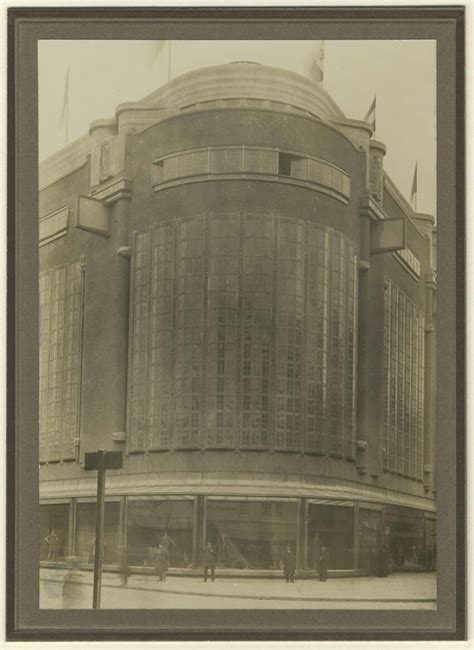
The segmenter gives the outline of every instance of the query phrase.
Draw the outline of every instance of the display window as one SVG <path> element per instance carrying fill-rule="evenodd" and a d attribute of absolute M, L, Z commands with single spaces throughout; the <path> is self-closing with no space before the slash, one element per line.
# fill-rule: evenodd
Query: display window
<path fill-rule="evenodd" d="M 307 564 L 308 568 L 318 570 L 320 549 L 324 546 L 327 551 L 327 565 L 329 569 L 353 569 L 354 535 L 354 507 L 353 503 L 337 505 L 317 503 L 310 503 L 308 505 L 308 547 Z"/>
<path fill-rule="evenodd" d="M 91 564 L 94 562 L 95 550 L 96 528 L 96 503 L 77 503 L 77 509 L 76 532 L 76 555 L 80 557 L 83 562 Z M 104 537 L 103 564 L 113 564 L 117 562 L 117 551 L 119 544 L 119 516 L 120 504 L 117 502 L 110 502 L 105 504 L 104 525 Z"/>
<path fill-rule="evenodd" d="M 53 505 L 41 505 L 40 508 L 39 538 L 40 546 L 40 560 L 47 561 L 59 561 L 64 559 L 68 554 L 68 546 L 69 542 L 68 535 L 69 509 L 69 504 L 55 504 Z"/>
<path fill-rule="evenodd" d="M 291 554 L 296 554 L 296 501 L 244 500 L 220 499 L 208 498 L 206 508 L 206 541 L 211 541 L 217 552 L 217 565 L 222 568 L 243 569 L 282 569 L 282 556 L 289 546 Z"/>
<path fill-rule="evenodd" d="M 129 500 L 128 504 L 127 543 L 130 564 L 137 566 L 153 566 L 153 550 L 161 544 L 167 548 L 169 566 L 186 568 L 192 566 L 194 500 L 192 498 L 179 500 L 172 499 L 158 500 L 149 498 L 140 500 Z"/>

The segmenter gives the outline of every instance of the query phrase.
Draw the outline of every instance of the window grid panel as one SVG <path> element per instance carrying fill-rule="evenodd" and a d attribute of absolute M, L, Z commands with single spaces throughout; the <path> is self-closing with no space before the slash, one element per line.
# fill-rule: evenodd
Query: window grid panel
<path fill-rule="evenodd" d="M 384 420 L 384 470 L 421 481 L 423 477 L 423 426 L 424 368 L 424 326 L 419 325 L 425 321 L 420 311 L 389 279 L 385 283 L 384 386 L 385 397 Z"/>
<path fill-rule="evenodd" d="M 311 452 L 326 453 L 327 368 L 328 352 L 329 269 L 329 230 L 311 225 L 309 229 L 308 246 L 308 292 L 307 329 L 307 427 L 306 450 Z"/>
<path fill-rule="evenodd" d="M 355 455 L 356 423 L 355 417 L 356 411 L 356 368 L 357 340 L 357 317 L 358 313 L 357 308 L 358 301 L 357 290 L 357 277 L 358 271 L 356 250 L 354 245 L 347 241 L 348 252 L 347 259 L 347 320 L 346 329 L 347 351 L 346 372 L 345 437 L 345 456 L 349 459 L 354 459 Z"/>
<path fill-rule="evenodd" d="M 80 262 L 67 265 L 67 276 L 65 310 L 65 338 L 63 384 L 63 400 L 62 409 L 63 413 L 62 432 L 62 459 L 67 460 L 75 460 L 75 439 L 78 434 L 79 425 L 80 389 L 81 322 L 82 318 L 82 271 Z"/>
<path fill-rule="evenodd" d="M 75 460 L 75 440 L 79 435 L 80 378 L 83 297 L 82 292 L 82 270 L 80 262 L 72 262 L 40 274 L 39 288 L 40 292 L 39 424 L 40 462 L 57 462 L 61 460 Z"/>
<path fill-rule="evenodd" d="M 133 305 L 131 335 L 130 339 L 131 357 L 129 371 L 130 375 L 129 408 L 130 451 L 141 451 L 145 449 L 146 441 L 146 417 L 148 374 L 148 343 L 150 288 L 150 230 L 136 236 L 133 263 Z"/>
<path fill-rule="evenodd" d="M 302 440 L 302 426 L 301 415 L 303 410 L 301 401 L 302 379 L 303 306 L 304 251 L 302 223 L 280 220 L 278 226 L 276 299 L 277 304 L 276 357 L 276 417 L 274 446 L 278 449 L 297 450 L 301 448 Z"/>
<path fill-rule="evenodd" d="M 346 323 L 345 284 L 346 280 L 345 267 L 345 240 L 342 235 L 333 231 L 331 238 L 331 287 L 330 336 L 330 362 L 329 397 L 328 401 L 329 417 L 328 453 L 337 457 L 344 456 L 345 401 L 347 397 L 344 393 L 346 356 L 347 356 L 345 327 Z"/>
<path fill-rule="evenodd" d="M 173 364 L 172 359 L 173 339 L 173 313 L 174 301 L 173 290 L 175 233 L 173 223 L 167 223 L 155 227 L 152 232 L 151 273 L 151 312 L 149 385 L 147 398 L 148 406 L 147 410 L 148 448 L 155 449 L 169 449 L 171 444 L 172 382 Z"/>
<path fill-rule="evenodd" d="M 384 380 L 384 418 L 383 441 L 383 471 L 389 471 L 389 452 L 390 430 L 390 399 L 391 357 L 390 353 L 391 341 L 391 284 L 385 280 L 384 289 Z"/>
<path fill-rule="evenodd" d="M 201 441 L 203 398 L 203 362 L 205 279 L 205 218 L 199 217 L 191 220 L 183 220 L 178 227 L 178 252 L 176 334 L 176 350 L 174 383 L 175 401 L 175 415 L 174 446 L 178 448 L 201 447 Z"/>
<path fill-rule="evenodd" d="M 242 334 L 242 365 L 241 369 L 242 379 L 241 389 L 242 399 L 242 438 L 241 443 L 242 447 L 261 448 L 267 447 L 269 442 L 270 392 L 272 324 L 273 231 L 271 219 L 246 214 L 243 224 Z"/>
<path fill-rule="evenodd" d="M 51 298 L 52 272 L 48 271 L 40 275 L 40 350 L 39 373 L 39 386 L 40 390 L 39 401 L 39 417 L 40 415 L 39 430 L 40 437 L 39 444 L 39 458 L 40 462 L 44 462 L 48 460 L 48 414 L 49 372 L 49 358 L 51 350 L 51 334 L 50 330 L 51 320 Z"/>
<path fill-rule="evenodd" d="M 62 377 L 64 350 L 64 321 L 65 299 L 65 266 L 53 270 L 51 317 L 51 342 L 49 391 L 48 395 L 49 405 L 48 414 L 49 448 L 48 457 L 50 461 L 59 461 L 61 457 L 61 439 L 62 415 L 61 411 L 62 401 Z"/>
<path fill-rule="evenodd" d="M 240 219 L 239 215 L 231 216 L 214 216 L 210 219 L 208 303 L 207 391 L 208 397 L 207 420 L 207 447 L 233 447 L 235 443 L 237 384 L 237 329 L 239 253 Z"/>
<path fill-rule="evenodd" d="M 330 188 L 346 198 L 350 198 L 351 186 L 351 179 L 345 172 L 335 167 L 331 163 L 316 159 L 304 154 L 295 154 L 277 150 L 261 149 L 257 147 L 233 146 L 210 147 L 207 151 L 201 150 L 182 152 L 154 162 L 153 166 L 152 183 L 158 184 L 180 178 L 207 173 L 214 174 L 255 173 L 278 174 L 279 157 L 286 156 L 289 162 L 289 170 L 284 176 L 314 183 Z M 411 251 L 407 252 L 402 251 L 401 256 L 411 267 L 416 268 L 417 264 L 417 259 Z"/>

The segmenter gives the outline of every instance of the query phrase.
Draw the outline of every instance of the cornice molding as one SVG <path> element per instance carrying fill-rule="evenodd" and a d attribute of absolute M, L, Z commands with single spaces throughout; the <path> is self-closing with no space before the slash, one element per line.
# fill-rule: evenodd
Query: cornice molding
<path fill-rule="evenodd" d="M 102 201 L 107 205 L 111 204 L 121 199 L 130 199 L 132 195 L 133 183 L 131 179 L 121 176 L 123 177 L 114 178 L 98 186 L 91 191 L 90 197 Z"/>

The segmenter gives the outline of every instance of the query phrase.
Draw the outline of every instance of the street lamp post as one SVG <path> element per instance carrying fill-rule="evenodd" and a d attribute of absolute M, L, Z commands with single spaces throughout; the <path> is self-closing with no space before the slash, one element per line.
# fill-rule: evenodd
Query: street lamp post
<path fill-rule="evenodd" d="M 94 561 L 93 600 L 93 609 L 100 609 L 101 597 L 102 569 L 103 555 L 104 518 L 105 508 L 105 477 L 106 469 L 122 469 L 122 452 L 109 452 L 104 449 L 100 449 L 96 452 L 88 453 L 85 454 L 85 470 L 98 470 L 97 492 L 95 548 Z"/>

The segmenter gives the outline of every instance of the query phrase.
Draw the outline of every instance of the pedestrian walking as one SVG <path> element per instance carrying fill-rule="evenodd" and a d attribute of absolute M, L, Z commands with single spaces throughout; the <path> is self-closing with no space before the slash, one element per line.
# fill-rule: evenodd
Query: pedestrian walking
<path fill-rule="evenodd" d="M 328 561 L 329 557 L 327 549 L 323 546 L 321 547 L 319 558 L 319 581 L 327 581 L 327 569 Z"/>
<path fill-rule="evenodd" d="M 52 529 L 48 536 L 45 539 L 45 541 L 48 545 L 48 554 L 47 561 L 53 561 L 56 559 L 56 555 L 58 551 L 59 545 L 59 538 L 56 534 L 55 529 Z"/>
<path fill-rule="evenodd" d="M 128 553 L 126 545 L 121 544 L 118 548 L 118 555 L 117 559 L 118 565 L 118 573 L 122 587 L 126 587 L 130 573 L 130 569 L 128 561 Z"/>
<path fill-rule="evenodd" d="M 155 559 L 156 572 L 158 576 L 158 581 L 166 581 L 166 575 L 168 568 L 169 564 L 168 553 L 165 547 L 161 543 L 156 550 Z"/>
<path fill-rule="evenodd" d="M 207 582 L 208 571 L 210 568 L 211 580 L 213 583 L 215 579 L 215 570 L 217 559 L 217 553 L 215 548 L 210 540 L 206 543 L 203 554 L 204 576 L 204 582 Z"/>
<path fill-rule="evenodd" d="M 288 582 L 294 583 L 294 577 L 296 566 L 296 560 L 295 555 L 290 546 L 286 546 L 282 556 L 283 568 L 284 573 L 287 584 Z"/>

